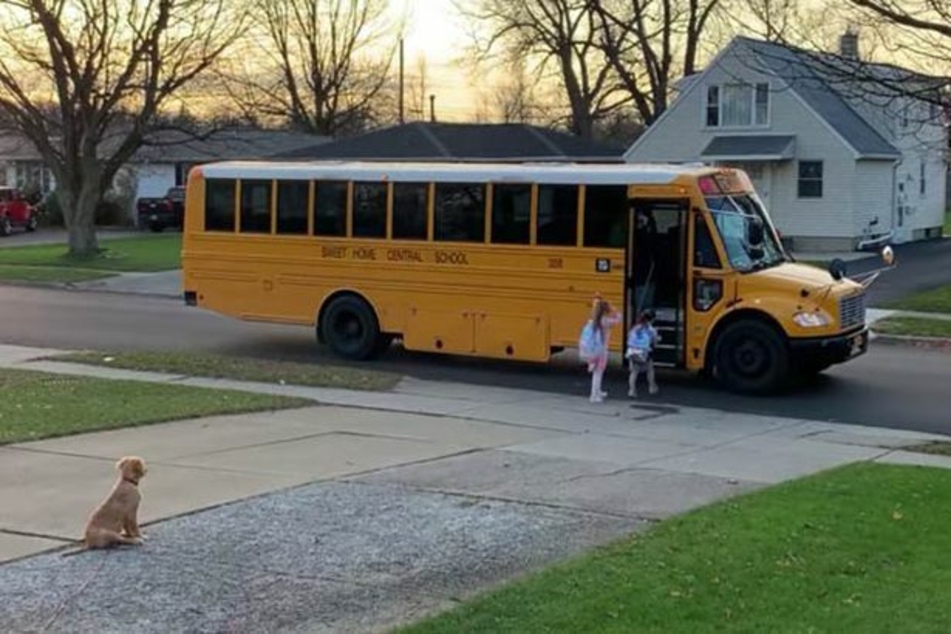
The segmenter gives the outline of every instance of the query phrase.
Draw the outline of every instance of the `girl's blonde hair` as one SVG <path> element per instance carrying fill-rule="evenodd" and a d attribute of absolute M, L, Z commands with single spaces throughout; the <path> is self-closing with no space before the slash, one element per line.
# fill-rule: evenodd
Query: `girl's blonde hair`
<path fill-rule="evenodd" d="M 594 301 L 591 318 L 594 324 L 595 329 L 600 333 L 602 329 L 602 319 L 610 310 L 610 304 L 605 300 L 599 298 Z"/>

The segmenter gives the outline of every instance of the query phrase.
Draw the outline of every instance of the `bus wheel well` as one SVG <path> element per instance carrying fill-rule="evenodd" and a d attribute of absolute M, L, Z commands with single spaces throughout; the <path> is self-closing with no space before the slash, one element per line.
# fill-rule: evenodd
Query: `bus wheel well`
<path fill-rule="evenodd" d="M 713 370 L 713 378 L 731 391 L 743 394 L 760 395 L 776 392 L 784 386 L 789 378 L 790 364 L 790 352 L 788 342 L 784 332 L 770 316 L 755 310 L 741 310 L 730 316 L 715 328 L 709 346 L 709 365 Z"/>
<path fill-rule="evenodd" d="M 351 297 L 366 304 L 369 309 L 375 314 L 376 312 L 372 305 L 365 297 L 356 291 L 346 290 L 341 290 L 333 293 L 325 298 L 318 310 L 316 319 L 315 328 L 318 343 L 322 344 L 326 343 L 321 327 L 328 307 L 332 305 L 335 300 L 342 297 Z"/>
<path fill-rule="evenodd" d="M 785 340 L 785 334 L 779 323 L 769 315 L 760 311 L 752 309 L 742 309 L 734 312 L 717 323 L 707 342 L 704 358 L 704 373 L 712 376 L 717 344 L 720 336 L 728 327 L 735 323 L 746 320 L 759 322 L 773 329 Z"/>

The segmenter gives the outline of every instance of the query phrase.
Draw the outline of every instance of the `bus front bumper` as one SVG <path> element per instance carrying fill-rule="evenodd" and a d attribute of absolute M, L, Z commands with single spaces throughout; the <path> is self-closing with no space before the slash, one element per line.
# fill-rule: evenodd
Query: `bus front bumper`
<path fill-rule="evenodd" d="M 866 326 L 859 330 L 830 337 L 794 339 L 789 340 L 793 363 L 802 363 L 818 365 L 829 365 L 841 363 L 862 355 L 868 351 L 869 331 Z"/>

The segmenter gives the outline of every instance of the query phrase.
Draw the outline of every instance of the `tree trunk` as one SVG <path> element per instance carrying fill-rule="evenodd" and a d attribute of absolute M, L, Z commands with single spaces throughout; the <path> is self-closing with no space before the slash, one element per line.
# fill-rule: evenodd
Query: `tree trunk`
<path fill-rule="evenodd" d="M 99 249 L 94 223 L 95 213 L 100 197 L 97 191 L 92 187 L 84 185 L 77 196 L 71 189 L 61 188 L 58 192 L 59 200 L 62 207 L 64 220 L 68 234 L 69 255 L 76 257 L 88 257 L 98 255 Z"/>

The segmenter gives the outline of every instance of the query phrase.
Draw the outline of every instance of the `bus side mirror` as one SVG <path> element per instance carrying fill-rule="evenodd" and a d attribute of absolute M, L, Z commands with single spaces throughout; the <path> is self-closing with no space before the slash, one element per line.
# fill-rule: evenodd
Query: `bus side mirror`
<path fill-rule="evenodd" d="M 837 281 L 842 279 L 846 276 L 847 267 L 845 261 L 839 258 L 835 258 L 830 263 L 829 268 L 829 272 L 833 279 Z"/>
<path fill-rule="evenodd" d="M 747 240 L 749 244 L 754 247 L 761 246 L 765 240 L 765 230 L 763 222 L 757 218 L 749 220 L 747 228 Z"/>
<path fill-rule="evenodd" d="M 881 252 L 881 256 L 883 261 L 885 265 L 889 267 L 893 265 L 895 259 L 894 252 L 891 246 L 885 246 Z"/>

